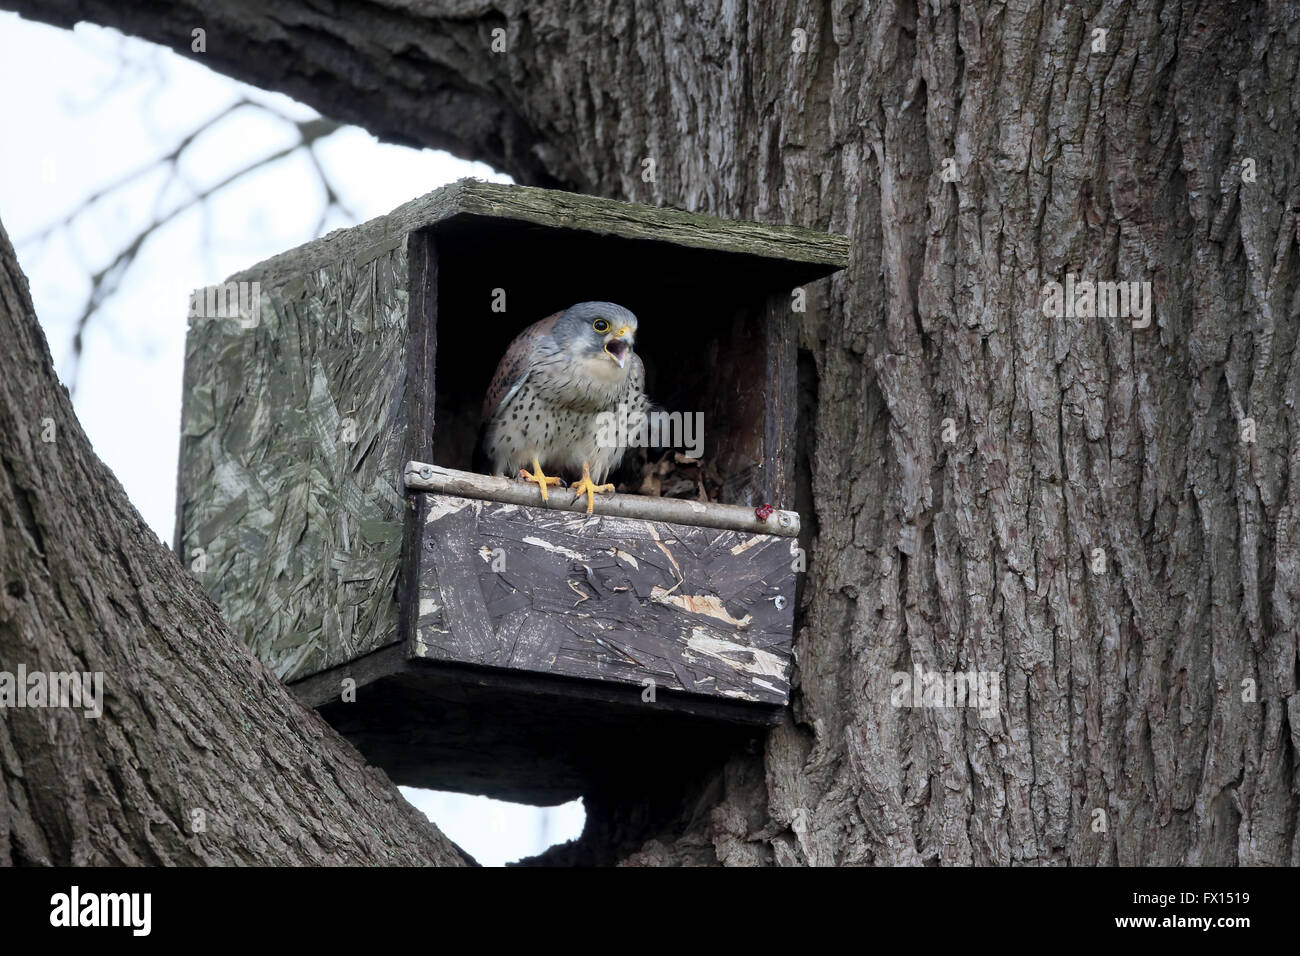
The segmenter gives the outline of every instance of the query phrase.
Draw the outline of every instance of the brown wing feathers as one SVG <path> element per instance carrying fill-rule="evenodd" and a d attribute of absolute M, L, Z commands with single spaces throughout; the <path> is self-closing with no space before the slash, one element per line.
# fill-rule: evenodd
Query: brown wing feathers
<path fill-rule="evenodd" d="M 540 320 L 521 332 L 510 345 L 498 366 L 485 396 L 482 415 L 484 424 L 494 415 L 502 401 L 509 392 L 527 373 L 535 357 L 535 350 L 538 340 L 550 332 L 561 313 L 557 313 Z"/>

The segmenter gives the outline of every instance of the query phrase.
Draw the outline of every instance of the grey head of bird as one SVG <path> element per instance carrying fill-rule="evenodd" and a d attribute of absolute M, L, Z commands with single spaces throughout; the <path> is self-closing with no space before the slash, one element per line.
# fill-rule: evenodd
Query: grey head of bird
<path fill-rule="evenodd" d="M 552 337 L 561 350 L 581 369 L 595 379 L 606 382 L 626 381 L 639 321 L 630 310 L 611 302 L 587 301 L 570 306 L 557 320 L 551 331 Z"/>

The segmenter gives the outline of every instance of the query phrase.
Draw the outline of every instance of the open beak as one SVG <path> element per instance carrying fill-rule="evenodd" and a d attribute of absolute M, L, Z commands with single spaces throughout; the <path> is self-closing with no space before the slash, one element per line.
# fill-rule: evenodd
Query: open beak
<path fill-rule="evenodd" d="M 625 368 L 631 349 L 631 342 L 627 337 L 630 333 L 630 329 L 623 327 L 616 331 L 610 339 L 605 344 L 604 351 L 616 362 L 620 369 Z"/>

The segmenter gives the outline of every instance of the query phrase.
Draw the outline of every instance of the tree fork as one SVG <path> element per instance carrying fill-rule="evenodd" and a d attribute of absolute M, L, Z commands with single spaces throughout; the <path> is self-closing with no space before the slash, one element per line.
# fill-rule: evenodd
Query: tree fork
<path fill-rule="evenodd" d="M 114 477 L 94 454 L 58 378 L 6 231 L 0 227 L 0 413 L 0 671 L 102 674 L 104 714 L 94 719 L 79 709 L 52 707 L 0 708 L 0 865 L 390 864 L 463 865 L 470 861 L 346 742 L 287 691 L 227 628 L 199 584 L 147 527 Z"/>

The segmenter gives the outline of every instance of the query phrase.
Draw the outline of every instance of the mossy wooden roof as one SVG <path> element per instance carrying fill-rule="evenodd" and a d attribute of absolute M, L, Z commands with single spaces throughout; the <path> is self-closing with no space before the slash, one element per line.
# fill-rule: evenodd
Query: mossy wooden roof
<path fill-rule="evenodd" d="M 770 281 L 790 287 L 828 275 L 848 265 L 850 243 L 846 237 L 793 226 L 764 224 L 552 190 L 463 179 L 407 203 L 388 214 L 352 228 L 338 231 L 265 261 L 232 277 L 230 281 L 259 280 L 264 286 L 354 256 L 359 265 L 389 251 L 409 232 L 427 227 L 454 232 L 462 228 L 516 228 L 520 224 L 592 234 L 649 243 L 668 244 L 748 258 Z"/>

